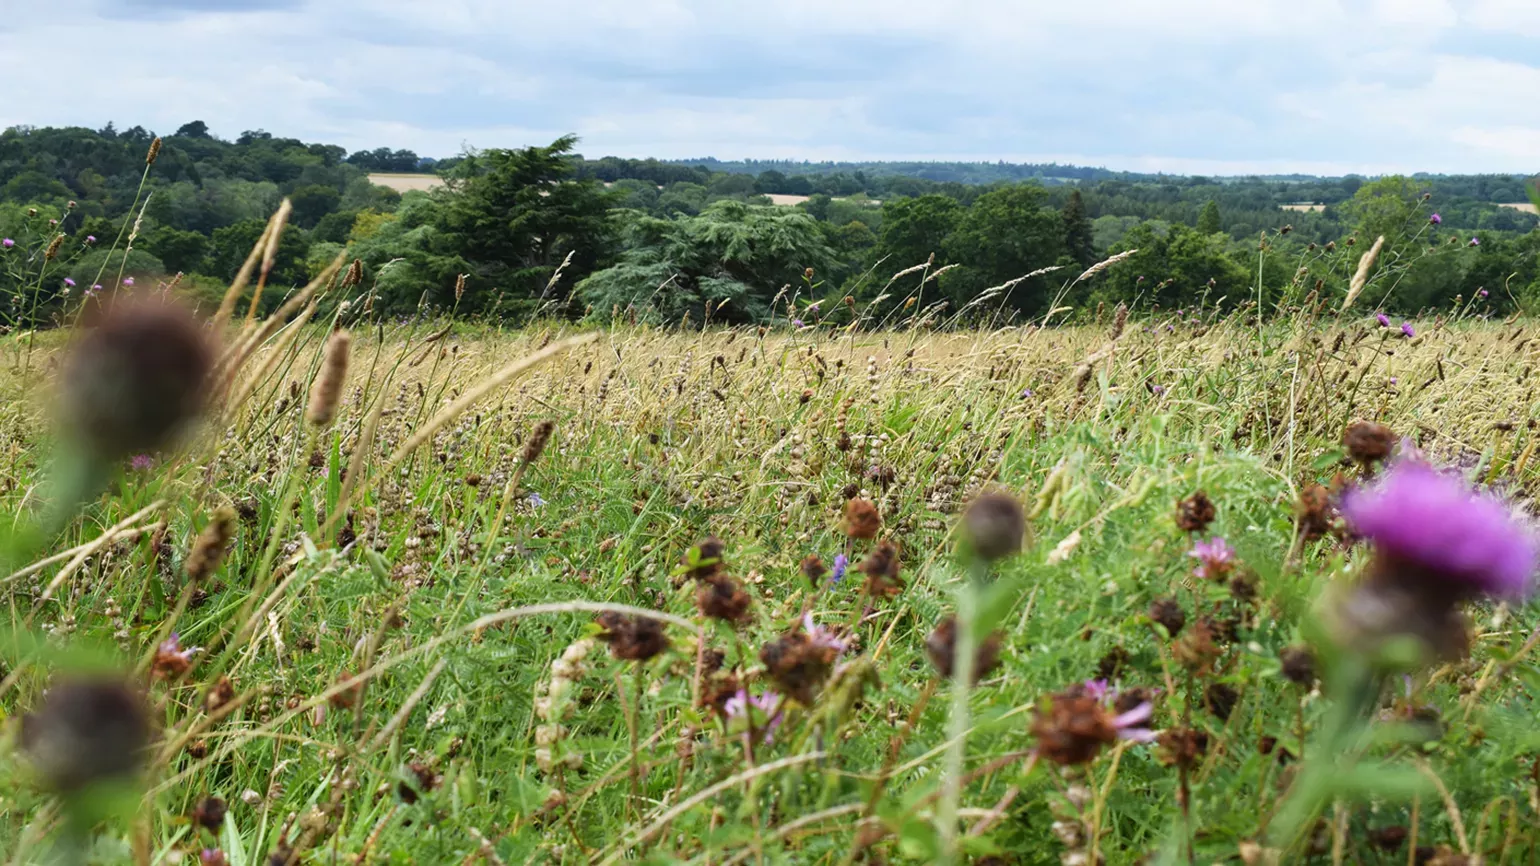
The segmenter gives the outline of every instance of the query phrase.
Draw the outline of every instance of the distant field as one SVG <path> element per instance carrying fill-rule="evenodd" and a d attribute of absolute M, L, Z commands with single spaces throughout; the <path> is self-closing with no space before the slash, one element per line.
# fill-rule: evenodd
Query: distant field
<path fill-rule="evenodd" d="M 367 176 L 371 182 L 400 192 L 413 191 L 427 191 L 442 185 L 442 179 L 436 175 L 426 174 L 386 173 L 371 173 Z"/>
<path fill-rule="evenodd" d="M 1308 203 L 1304 204 L 1287 204 L 1280 206 L 1286 210 L 1300 212 L 1317 212 L 1324 211 L 1326 206 L 1323 204 L 1315 204 Z"/>
<path fill-rule="evenodd" d="M 1536 205 L 1528 202 L 1522 203 L 1506 203 L 1500 204 L 1500 206 L 1534 214 L 1540 213 L 1540 209 L 1537 209 Z"/>

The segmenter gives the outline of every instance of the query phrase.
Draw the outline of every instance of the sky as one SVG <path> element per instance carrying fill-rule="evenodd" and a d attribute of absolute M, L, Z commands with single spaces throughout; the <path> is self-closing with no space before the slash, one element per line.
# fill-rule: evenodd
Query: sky
<path fill-rule="evenodd" d="M 584 155 L 836 160 L 894 159 L 1054 161 L 1127 170 L 1208 173 L 1540 172 L 1540 0 L 765 0 L 0 0 L 0 125 L 142 126 L 164 135 L 195 119 L 226 139 L 252 129 L 359 150 L 387 146 L 443 158 L 470 148 L 521 147 L 576 133 Z"/>

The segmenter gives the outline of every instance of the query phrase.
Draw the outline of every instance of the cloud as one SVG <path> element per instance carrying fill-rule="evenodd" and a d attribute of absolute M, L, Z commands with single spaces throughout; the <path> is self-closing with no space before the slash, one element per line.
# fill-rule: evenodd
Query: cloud
<path fill-rule="evenodd" d="M 731 157 L 1057 159 L 1119 167 L 1201 172 L 1321 170 L 1533 171 L 1532 125 L 1509 94 L 1540 93 L 1540 5 L 1526 0 L 1110 0 L 1023 4 L 1014 0 L 575 0 L 554 4 L 439 0 L 428 15 L 418 0 L 61 0 L 8 18 L 0 35 L 0 77 L 27 82 L 0 101 L 0 124 L 141 124 L 164 132 L 198 118 L 226 137 L 253 128 L 360 149 L 389 145 L 444 156 L 462 147 L 522 146 L 574 131 L 588 154 Z M 83 58 L 115 58 L 111 76 Z"/>

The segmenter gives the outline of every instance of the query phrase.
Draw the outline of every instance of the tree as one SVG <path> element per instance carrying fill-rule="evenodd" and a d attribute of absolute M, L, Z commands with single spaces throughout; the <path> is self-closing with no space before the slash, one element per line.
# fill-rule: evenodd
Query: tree
<path fill-rule="evenodd" d="M 894 271 L 924 263 L 933 255 L 941 256 L 947 239 L 956 228 L 964 210 L 956 200 L 940 195 L 925 195 L 915 198 L 886 201 L 882 207 L 882 228 L 877 253 Z"/>
<path fill-rule="evenodd" d="M 1142 304 L 1157 303 L 1164 307 L 1181 307 L 1202 299 L 1213 302 L 1226 297 L 1232 305 L 1250 296 L 1252 274 L 1228 254 L 1228 239 L 1222 235 L 1202 233 L 1178 222 L 1164 227 L 1147 222 L 1132 229 L 1111 252 L 1137 249 L 1139 253 L 1108 268 L 1100 284 L 1092 289 L 1088 302 L 1103 301 L 1113 303 L 1138 299 Z"/>
<path fill-rule="evenodd" d="M 1046 192 L 1037 185 L 1020 184 L 1003 187 L 981 196 L 962 217 L 946 244 L 949 260 L 963 266 L 949 273 L 942 284 L 957 305 L 965 305 L 986 288 L 1000 285 L 1042 268 L 1070 262 L 1064 242 L 1061 214 L 1048 207 Z M 1015 284 L 1008 296 L 1008 303 L 1019 311 L 1030 314 L 1042 312 L 1049 300 L 1047 280 L 1041 276 Z"/>
<path fill-rule="evenodd" d="M 180 230 L 168 227 L 160 227 L 148 233 L 144 241 L 144 248 L 162 262 L 167 270 L 173 272 L 191 273 L 200 270 L 209 244 L 209 237 L 197 232 Z"/>
<path fill-rule="evenodd" d="M 1093 227 L 1086 210 L 1081 191 L 1077 188 L 1071 192 L 1061 212 L 1064 236 L 1064 245 L 1070 256 L 1083 267 L 1087 267 L 1094 263 L 1096 258 Z"/>
<path fill-rule="evenodd" d="M 1196 223 L 1196 230 L 1201 234 L 1214 234 L 1222 230 L 1220 214 L 1218 203 L 1215 199 L 1209 199 L 1201 210 Z"/>
<path fill-rule="evenodd" d="M 206 139 L 211 138 L 208 125 L 199 119 L 185 124 L 178 128 L 174 134 L 175 137 Z"/>
<path fill-rule="evenodd" d="M 614 309 L 636 309 L 656 320 L 678 323 L 687 313 L 695 322 L 705 321 L 708 303 L 712 321 L 767 321 L 772 313 L 771 302 L 782 286 L 798 283 L 807 267 L 819 274 L 830 268 L 835 258 L 816 219 L 797 209 L 722 200 L 714 203 L 698 216 L 668 220 L 642 216 L 626 229 L 628 248 L 615 266 L 596 272 L 576 286 L 580 296 L 602 316 Z"/>
<path fill-rule="evenodd" d="M 511 299 L 539 299 L 559 265 L 571 255 L 564 279 L 578 281 L 610 261 L 616 226 L 609 213 L 613 198 L 597 181 L 576 179 L 571 153 L 577 137 L 567 135 L 548 146 L 516 150 L 494 149 L 467 156 L 452 172 L 432 223 L 445 246 L 443 253 L 460 258 L 474 278 L 476 294 L 463 300 L 461 309 L 482 310 L 499 294 Z"/>
<path fill-rule="evenodd" d="M 307 229 L 315 227 L 323 217 L 336 210 L 340 202 L 341 194 L 334 187 L 317 184 L 313 184 L 297 188 L 288 195 L 293 208 L 292 217 L 295 224 Z"/>

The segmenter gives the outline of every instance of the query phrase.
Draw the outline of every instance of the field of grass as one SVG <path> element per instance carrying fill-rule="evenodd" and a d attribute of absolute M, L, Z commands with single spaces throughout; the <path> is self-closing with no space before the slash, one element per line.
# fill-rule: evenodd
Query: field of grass
<path fill-rule="evenodd" d="M 571 324 L 498 332 L 443 321 L 380 327 L 352 311 L 348 379 L 329 425 L 306 422 L 328 329 L 309 323 L 273 330 L 181 448 L 122 464 L 49 545 L 4 579 L 7 635 L 0 680 L 7 744 L 0 772 L 0 862 L 195 863 L 923 863 L 951 857 L 970 863 L 1534 863 L 1540 854 L 1533 611 L 1520 605 L 1476 607 L 1470 658 L 1423 665 L 1375 694 L 1351 765 L 1333 737 L 1332 676 L 1349 667 L 1330 646 L 1316 609 L 1361 570 L 1369 553 L 1338 531 L 1303 536 L 1297 502 L 1310 484 L 1356 477 L 1340 445 L 1349 422 L 1374 419 L 1515 500 L 1529 503 L 1540 481 L 1531 375 L 1537 349 L 1529 323 L 1417 321 L 1415 338 L 1361 317 L 1299 316 L 1262 327 L 1244 315 L 1176 314 L 1060 329 L 1019 328 L 983 333 L 612 329 L 573 345 Z M 44 695 L 85 655 L 125 677 L 150 708 L 149 757 L 107 804 L 50 793 L 18 717 L 69 728 Z M 45 409 L 63 341 L 10 336 L 4 347 L 4 508 L 18 513 L 40 502 L 53 436 Z M 1148 698 L 1158 742 L 1091 740 L 1087 760 L 1052 760 L 1055 712 L 1106 680 L 1123 709 Z M 972 499 L 1000 491 L 1022 502 L 1031 529 L 1023 551 L 986 565 L 959 552 L 959 518 Z M 998 628 L 998 664 L 961 692 L 932 665 L 943 617 L 977 595 L 980 632 Z M 187 563 L 201 533 L 233 515 L 233 542 L 217 571 Z M 1218 535 L 1237 552 L 1222 580 L 1196 577 L 1193 544 Z M 1217 515 L 1199 535 L 1178 527 L 1178 503 L 1203 490 Z M 71 727 L 71 755 L 89 764 L 97 733 Z M 852 499 L 875 505 L 881 530 L 864 532 Z M 720 539 L 723 580 L 689 575 L 713 571 L 710 538 Z M 1312 645 L 1326 682 L 1318 685 L 1298 649 Z M 849 573 L 804 573 L 807 556 Z M 543 451 L 529 441 L 545 422 L 554 425 Z M 878 546 L 899 550 L 896 580 Z"/>

